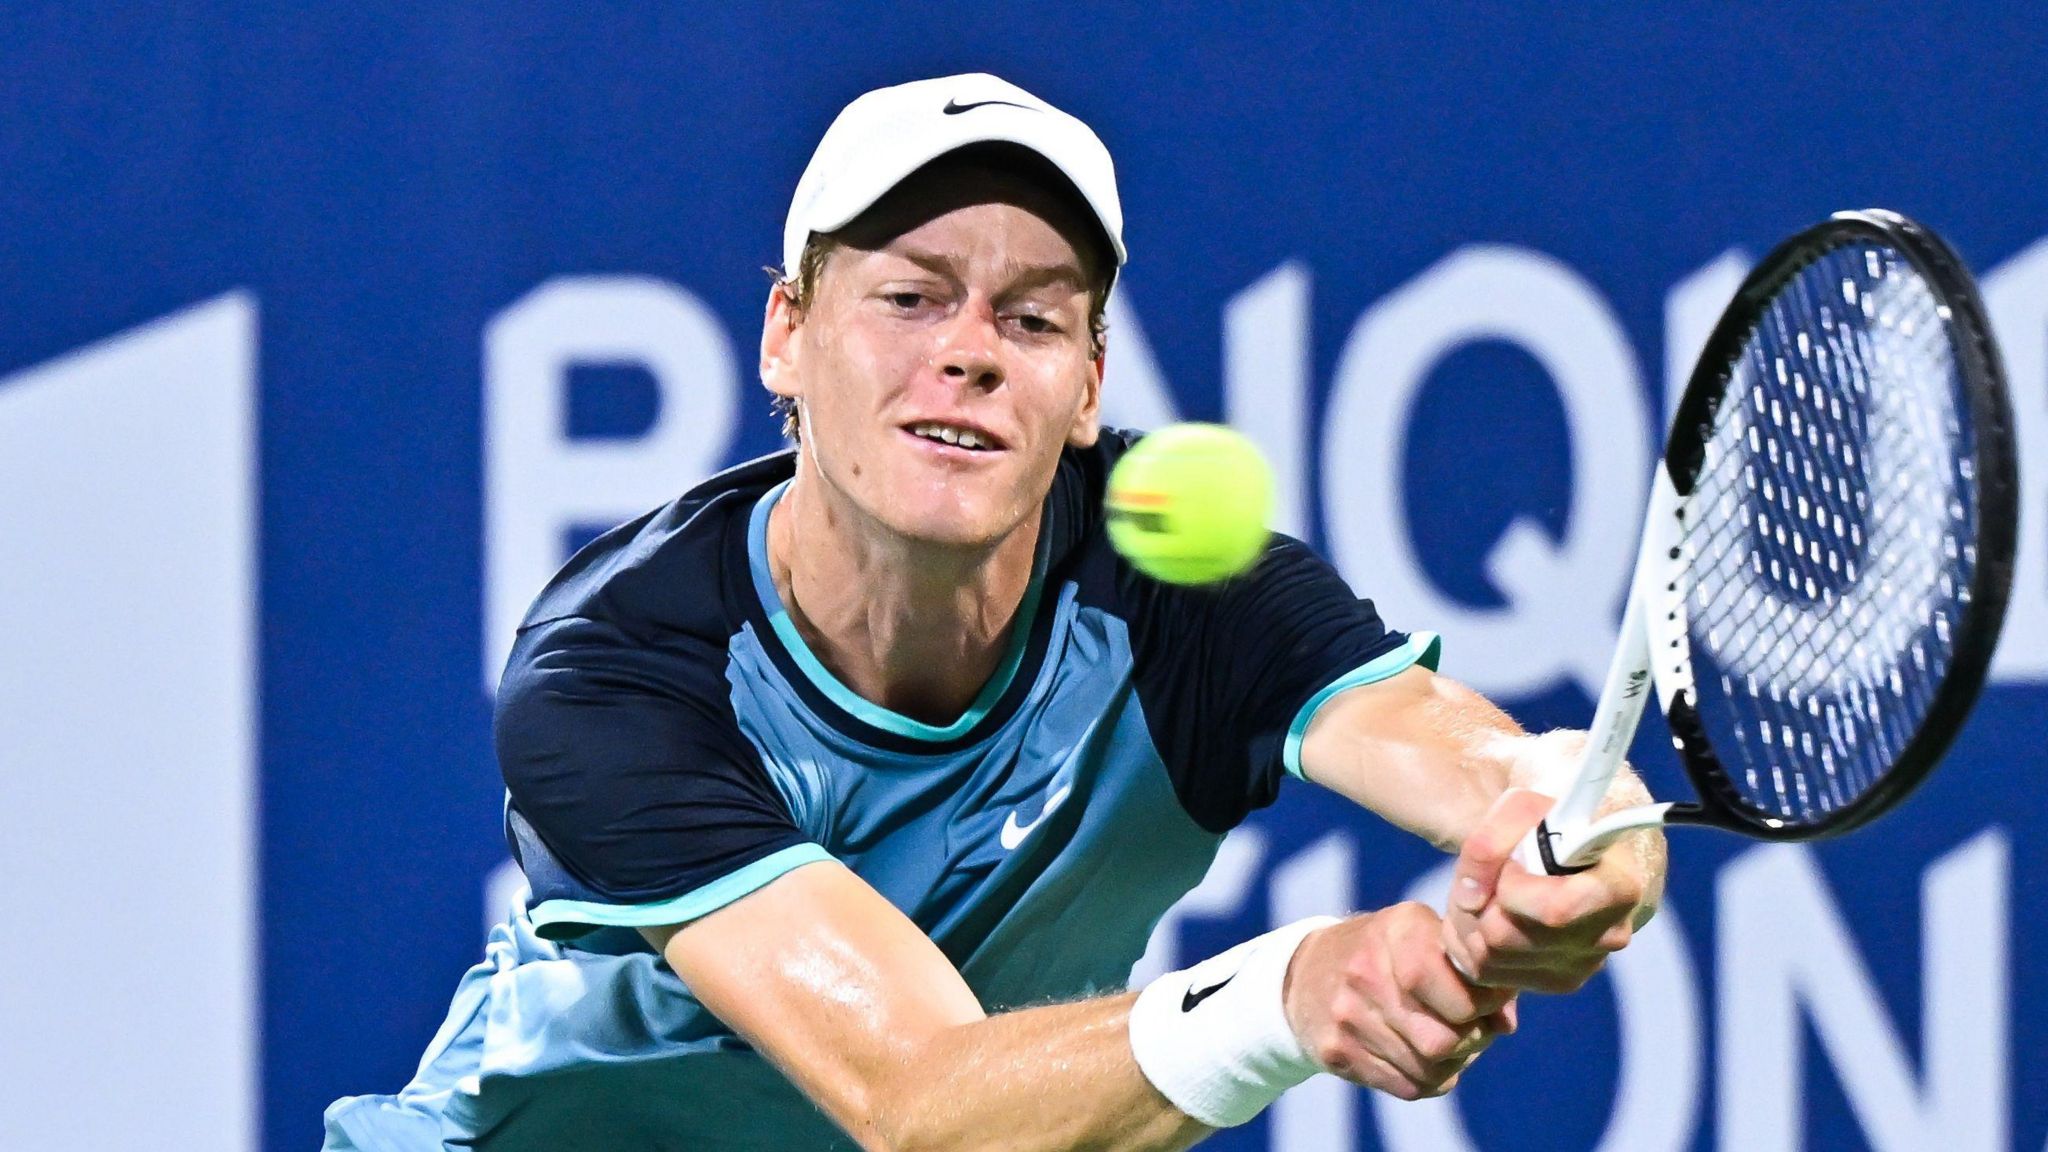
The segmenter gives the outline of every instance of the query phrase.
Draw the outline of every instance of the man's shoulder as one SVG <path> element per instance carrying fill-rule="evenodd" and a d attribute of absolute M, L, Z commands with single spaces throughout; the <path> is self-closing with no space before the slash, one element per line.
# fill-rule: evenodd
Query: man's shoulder
<path fill-rule="evenodd" d="M 627 632 L 677 633 L 720 640 L 731 633 L 744 613 L 746 534 L 750 515 L 761 495 L 793 474 L 793 452 L 784 451 L 742 463 L 711 477 L 670 502 L 606 531 L 577 551 L 535 599 L 521 625 L 522 633 L 553 621 L 574 618 L 600 618 Z"/>
<path fill-rule="evenodd" d="M 1109 475 L 1117 461 L 1143 433 L 1105 427 L 1092 445 L 1085 448 L 1068 448 L 1061 457 L 1048 498 L 1046 529 L 1051 535 L 1050 555 L 1055 568 L 1079 559 L 1085 554 L 1107 552 L 1107 539 L 1103 529 L 1103 502 Z"/>

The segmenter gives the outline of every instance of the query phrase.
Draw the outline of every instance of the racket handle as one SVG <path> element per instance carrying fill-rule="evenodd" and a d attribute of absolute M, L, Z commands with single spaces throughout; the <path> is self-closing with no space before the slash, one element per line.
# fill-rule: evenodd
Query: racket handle
<path fill-rule="evenodd" d="M 1574 865 L 1559 850 L 1563 835 L 1552 828 L 1547 819 L 1538 824 L 1516 847 L 1513 857 L 1526 870 L 1535 875 L 1559 876 L 1582 871 L 1591 866 L 1593 860 Z M 1593 859 L 1598 860 L 1595 852 Z"/>
<path fill-rule="evenodd" d="M 1619 640 L 1597 704 L 1583 759 L 1568 771 L 1562 764 L 1530 783 L 1536 790 L 1558 798 L 1547 817 L 1518 846 L 1514 858 L 1533 874 L 1561 875 L 1587 868 L 1620 831 L 1596 840 L 1591 831 L 1601 826 L 1598 812 L 1631 743 L 1652 686 L 1647 638 L 1640 595 L 1633 588 L 1625 608 Z"/>

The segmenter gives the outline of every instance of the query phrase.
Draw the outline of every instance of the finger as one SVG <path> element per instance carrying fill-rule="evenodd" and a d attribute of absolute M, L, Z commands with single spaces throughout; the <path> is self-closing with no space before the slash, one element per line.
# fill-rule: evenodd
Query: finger
<path fill-rule="evenodd" d="M 1423 1093 L 1425 1097 L 1438 1097 L 1446 1095 L 1456 1087 L 1462 1075 L 1462 1068 Z"/>
<path fill-rule="evenodd" d="M 1410 1038 L 1410 1044 L 1419 1057 L 1419 1069 L 1409 1074 L 1424 1096 L 1442 1095 L 1453 1087 L 1465 1068 L 1469 1067 L 1493 1042 L 1496 1035 L 1475 1024 L 1464 1030 L 1456 1031 L 1445 1029 L 1441 1022 L 1416 1012 L 1408 1017 L 1408 1023 L 1416 1029 L 1416 1035 Z"/>
<path fill-rule="evenodd" d="M 1597 949 L 1610 954 L 1622 950 L 1631 942 L 1634 932 L 1633 926 L 1628 918 L 1624 918 L 1601 935 L 1595 943 Z"/>
<path fill-rule="evenodd" d="M 1330 1072 L 1354 1083 L 1386 1093 L 1399 1099 L 1412 1101 L 1426 1096 L 1425 1086 L 1412 1079 L 1385 1060 L 1369 1051 L 1360 1048 L 1344 1056 L 1341 1061 L 1330 1066 Z"/>
<path fill-rule="evenodd" d="M 1511 1035 L 1519 1029 L 1518 1000 L 1510 998 L 1499 1008 L 1481 1021 L 1482 1026 L 1494 1035 Z"/>
<path fill-rule="evenodd" d="M 1619 889 L 1606 878 L 1592 871 L 1560 877 L 1534 876 L 1517 867 L 1504 872 L 1498 880 L 1491 905 L 1506 914 L 1529 939 L 1540 942 L 1568 939 L 1592 940 L 1628 918 L 1636 908 L 1636 896 Z"/>
<path fill-rule="evenodd" d="M 1487 969 L 1485 974 L 1490 988 L 1507 991 L 1564 994 L 1578 991 L 1600 970 L 1606 957 L 1604 952 L 1574 952 L 1549 956 L 1540 962 L 1526 961 L 1498 964 Z"/>
<path fill-rule="evenodd" d="M 1483 983 L 1470 977 L 1486 975 L 1480 968 L 1462 969 L 1448 946 L 1440 963 L 1425 963 L 1414 973 L 1408 984 L 1418 1005 L 1438 1018 L 1453 1025 L 1469 1024 L 1494 1011 L 1513 996 L 1513 990 L 1493 987 L 1489 979 Z"/>
<path fill-rule="evenodd" d="M 1479 1020 L 1458 1024 L 1449 1023 L 1424 1010 L 1399 1013 L 1389 1023 L 1416 1058 L 1416 1066 L 1428 1077 L 1439 1078 L 1473 1058 L 1492 1041 L 1493 1035 Z"/>
<path fill-rule="evenodd" d="M 1502 793 L 1462 844 L 1454 871 L 1451 895 L 1451 906 L 1469 913 L 1477 913 L 1493 896 L 1494 889 L 1517 844 L 1537 825 L 1553 803 L 1551 798 L 1530 790 L 1516 788 Z"/>
<path fill-rule="evenodd" d="M 1462 916 L 1462 925 L 1444 921 L 1444 966 L 1451 980 L 1411 980 L 1412 987 L 1427 992 L 1433 1009 L 1444 1012 L 1444 1019 L 1480 1019 L 1523 987 L 1512 980 L 1535 957 L 1542 957 L 1542 950 L 1503 912 L 1491 904 L 1478 916 Z"/>
<path fill-rule="evenodd" d="M 1477 1004 L 1483 1012 L 1492 1009 L 1513 990 L 1564 992 L 1578 989 L 1597 972 L 1612 950 L 1601 945 L 1606 936 L 1596 939 L 1550 938 L 1537 940 L 1496 904 L 1486 908 L 1467 937 L 1444 949 L 1448 968 L 1454 951 L 1473 956 L 1469 972 L 1478 978 L 1477 983 L 1492 991 L 1493 1001 Z M 1443 1008 L 1451 1005 L 1438 1000 Z"/>
<path fill-rule="evenodd" d="M 1566 963 L 1576 964 L 1580 955 L 1591 950 L 1589 942 L 1565 940 L 1536 940 L 1501 909 L 1491 904 L 1476 921 L 1444 949 L 1446 964 L 1469 989 L 1486 993 L 1486 999 L 1475 1001 L 1476 1011 L 1481 1015 L 1515 992 L 1532 988 L 1526 977 L 1532 972 L 1549 972 Z"/>
<path fill-rule="evenodd" d="M 1485 987 L 1485 982 L 1481 977 L 1481 957 L 1469 942 L 1475 935 L 1473 918 L 1467 914 L 1459 914 L 1454 911 L 1452 918 L 1447 918 L 1441 925 L 1441 940 L 1446 962 L 1463 983 L 1475 989 Z"/>
<path fill-rule="evenodd" d="M 1384 1062 L 1403 1078 L 1417 1085 L 1430 1081 L 1435 1076 L 1434 1061 L 1421 1046 L 1410 1039 L 1405 1028 L 1386 1017 L 1373 1015 L 1352 1023 L 1345 1030 L 1353 1041 L 1366 1052 Z"/>
<path fill-rule="evenodd" d="M 1471 983 L 1484 986 L 1500 983 L 1499 975 L 1513 965 L 1540 951 L 1539 946 L 1517 921 L 1496 904 L 1490 904 L 1477 916 L 1462 916 L 1456 925 L 1446 922 L 1447 935 L 1444 950 L 1447 962 Z"/>

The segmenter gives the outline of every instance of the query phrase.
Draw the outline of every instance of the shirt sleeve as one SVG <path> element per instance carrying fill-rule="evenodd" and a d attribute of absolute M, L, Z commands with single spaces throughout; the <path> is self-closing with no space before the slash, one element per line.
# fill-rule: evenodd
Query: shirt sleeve
<path fill-rule="evenodd" d="M 597 926 L 652 926 L 679 923 L 707 914 L 801 865 L 827 856 L 798 829 L 783 798 L 733 717 L 723 673 L 725 649 L 690 638 L 630 636 L 606 621 L 572 617 L 538 623 L 522 633 L 501 686 L 495 724 L 497 752 L 508 791 L 507 835 L 533 890 L 530 912 L 539 931 L 560 938 Z"/>
<path fill-rule="evenodd" d="M 1300 541 L 1277 534 L 1252 571 L 1212 588 L 1164 586 L 1127 569 L 1122 575 L 1132 626 L 1137 686 L 1147 719 L 1183 806 L 1205 829 L 1224 831 L 1276 798 L 1280 779 L 1289 771 L 1299 774 L 1299 741 L 1316 709 L 1341 690 L 1392 675 L 1417 662 L 1435 668 L 1437 638 L 1427 632 L 1411 635 L 1387 629 L 1370 601 L 1358 598 L 1330 564 Z"/>

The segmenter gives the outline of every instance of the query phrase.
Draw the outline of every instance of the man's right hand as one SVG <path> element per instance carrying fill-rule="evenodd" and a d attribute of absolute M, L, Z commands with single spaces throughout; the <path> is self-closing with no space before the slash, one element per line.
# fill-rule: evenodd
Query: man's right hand
<path fill-rule="evenodd" d="M 1354 917 L 1308 935 L 1297 949 L 1289 967 L 1285 994 L 1287 1017 L 1308 1053 L 1333 1074 L 1406 1100 L 1443 1095 L 1455 1085 L 1464 1068 L 1498 1036 L 1515 1031 L 1516 1010 L 1513 990 L 1473 987 L 1458 974 L 1444 954 L 1442 921 L 1432 909 L 1417 903 L 1404 903 Z"/>

